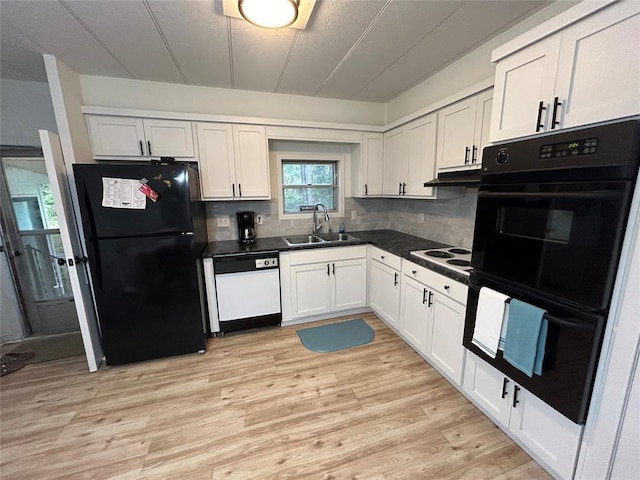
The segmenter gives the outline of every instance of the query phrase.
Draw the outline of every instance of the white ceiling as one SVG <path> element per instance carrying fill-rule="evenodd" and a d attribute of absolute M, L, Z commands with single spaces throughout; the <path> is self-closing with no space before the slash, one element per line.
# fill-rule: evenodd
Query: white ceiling
<path fill-rule="evenodd" d="M 223 16 L 221 0 L 0 0 L 0 71 L 2 78 L 32 81 L 47 81 L 41 53 L 52 54 L 81 74 L 106 76 L 165 82 L 374 102 L 386 102 L 419 83 L 479 45 L 550 3 L 545 1 L 371 0 L 317 0 L 306 29 L 263 30 L 241 20 Z"/>

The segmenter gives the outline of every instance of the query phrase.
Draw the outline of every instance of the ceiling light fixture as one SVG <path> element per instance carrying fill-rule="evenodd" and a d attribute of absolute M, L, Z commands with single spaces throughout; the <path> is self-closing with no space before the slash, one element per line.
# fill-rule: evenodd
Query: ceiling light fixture
<path fill-rule="evenodd" d="M 249 22 L 260 27 L 274 29 L 283 28 L 288 26 L 295 22 L 298 16 L 298 0 L 238 0 L 238 8 L 241 15 Z"/>

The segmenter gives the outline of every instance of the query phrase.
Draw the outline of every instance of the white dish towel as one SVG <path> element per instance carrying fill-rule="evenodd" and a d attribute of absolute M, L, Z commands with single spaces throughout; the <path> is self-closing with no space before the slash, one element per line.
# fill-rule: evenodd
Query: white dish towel
<path fill-rule="evenodd" d="M 472 343 L 478 347 L 491 357 L 495 359 L 500 343 L 501 337 L 504 338 L 503 327 L 506 321 L 508 305 L 507 301 L 510 297 L 501 293 L 483 286 L 479 293 L 479 297 Z"/>

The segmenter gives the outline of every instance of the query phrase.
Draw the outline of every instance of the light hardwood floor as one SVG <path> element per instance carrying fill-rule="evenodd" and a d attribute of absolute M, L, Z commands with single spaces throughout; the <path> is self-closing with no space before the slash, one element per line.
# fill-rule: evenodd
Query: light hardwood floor
<path fill-rule="evenodd" d="M 0 479 L 31 479 L 369 479 L 550 479 L 543 469 L 371 313 L 363 316 L 376 332 L 375 340 L 367 345 L 325 355 L 308 351 L 299 343 L 295 326 L 240 334 L 210 340 L 205 355 L 189 355 L 117 367 L 102 367 L 97 373 L 89 374 L 83 356 L 26 367 L 1 379 Z"/>

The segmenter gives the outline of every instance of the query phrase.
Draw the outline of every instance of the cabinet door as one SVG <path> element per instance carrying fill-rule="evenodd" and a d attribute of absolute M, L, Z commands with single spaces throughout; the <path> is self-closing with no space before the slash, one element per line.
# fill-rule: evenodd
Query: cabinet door
<path fill-rule="evenodd" d="M 370 305 L 374 312 L 392 326 L 397 329 L 400 304 L 400 273 L 392 268 L 385 265 L 377 261 L 372 260 L 370 263 L 369 274 L 369 291 Z"/>
<path fill-rule="evenodd" d="M 405 132 L 400 129 L 396 129 L 384 134 L 383 191 L 383 195 L 400 196 L 402 191 L 402 182 L 405 181 L 408 157 L 408 151 Z"/>
<path fill-rule="evenodd" d="M 501 425 L 508 428 L 511 406 L 511 400 L 513 393 L 513 382 L 492 366 L 470 352 L 466 352 L 466 358 L 464 372 L 463 391 L 473 400 L 475 404 L 483 408 L 485 412 Z"/>
<path fill-rule="evenodd" d="M 383 192 L 382 180 L 383 182 L 383 134 L 379 133 L 363 133 L 362 156 L 362 177 L 364 185 L 360 186 L 363 195 L 381 195 Z"/>
<path fill-rule="evenodd" d="M 562 104 L 559 111 L 560 128 L 570 127 L 633 115 L 640 114 L 640 2 L 620 2 L 567 29 L 562 36 L 555 95 L 559 97 Z"/>
<path fill-rule="evenodd" d="M 517 392 L 517 402 L 510 413 L 509 430 L 545 463 L 559 474 L 563 478 L 573 478 L 574 467 L 582 430 L 581 426 L 572 422 L 523 388 L 513 385 L 514 389 L 519 388 Z"/>
<path fill-rule="evenodd" d="M 493 90 L 489 90 L 478 95 L 477 100 L 475 124 L 474 139 L 472 153 L 472 164 L 481 165 L 483 149 L 490 143 L 489 139 L 491 123 L 491 117 L 493 102 Z"/>
<path fill-rule="evenodd" d="M 143 124 L 143 119 L 127 117 L 93 116 L 87 116 L 88 122 L 93 154 L 97 156 L 103 155 L 108 156 L 146 156 L 146 149 Z"/>
<path fill-rule="evenodd" d="M 472 150 L 474 139 L 474 130 L 477 99 L 475 96 L 456 103 L 441 110 L 438 114 L 437 169 L 466 167 L 471 164 Z"/>
<path fill-rule="evenodd" d="M 203 199 L 233 199 L 233 186 L 235 182 L 234 157 L 231 125 L 211 123 L 198 123 L 197 128 L 199 151 L 200 180 Z"/>
<path fill-rule="evenodd" d="M 233 125 L 233 130 L 235 161 L 235 167 L 237 187 L 236 197 L 253 199 L 257 198 L 268 199 L 270 195 L 269 161 L 265 127 L 252 125 Z"/>
<path fill-rule="evenodd" d="M 331 292 L 331 297 L 332 311 L 337 311 L 362 307 L 366 306 L 366 258 L 343 260 L 331 262 L 332 285 Z"/>
<path fill-rule="evenodd" d="M 457 385 L 461 385 L 465 351 L 462 341 L 464 326 L 465 306 L 454 301 L 438 293 L 434 293 L 432 306 L 428 326 L 427 337 L 426 354 L 431 363 L 439 367 L 442 372 L 449 377 L 450 381 Z"/>
<path fill-rule="evenodd" d="M 148 155 L 157 157 L 164 156 L 194 158 L 194 153 L 193 134 L 191 122 L 185 121 L 162 120 L 154 119 L 144 119 L 143 123 L 146 141 L 145 147 Z"/>
<path fill-rule="evenodd" d="M 408 155 L 408 171 L 405 179 L 406 185 L 405 195 L 416 196 L 429 197 L 433 195 L 433 187 L 423 187 L 424 182 L 435 179 L 437 114 L 432 114 L 412 122 L 407 127 Z"/>
<path fill-rule="evenodd" d="M 496 67 L 493 107 L 491 117 L 490 141 L 494 142 L 536 133 L 539 104 L 542 100 L 544 108 L 540 117 L 540 132 L 548 131 L 551 118 L 551 112 L 560 44 L 560 35 L 555 35 L 509 56 L 499 61 Z"/>
<path fill-rule="evenodd" d="M 402 279 L 401 298 L 401 309 L 399 327 L 399 331 L 403 338 L 419 352 L 424 354 L 426 351 L 427 327 L 429 312 L 428 302 L 426 301 L 428 294 L 428 289 L 422 284 L 404 275 Z"/>
<path fill-rule="evenodd" d="M 330 263 L 322 263 L 292 266 L 290 269 L 292 312 L 292 318 L 298 318 L 327 313 L 331 312 L 330 271 Z"/>

